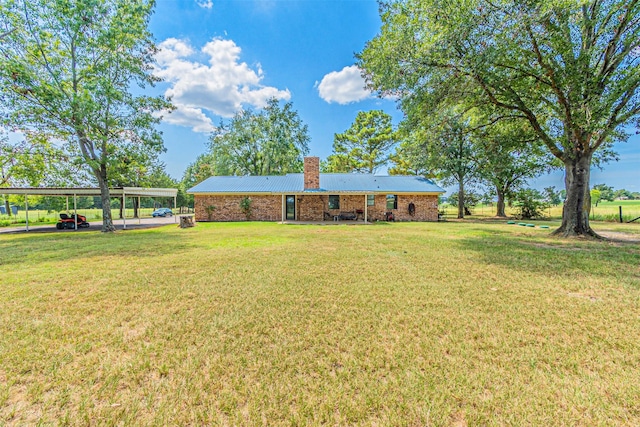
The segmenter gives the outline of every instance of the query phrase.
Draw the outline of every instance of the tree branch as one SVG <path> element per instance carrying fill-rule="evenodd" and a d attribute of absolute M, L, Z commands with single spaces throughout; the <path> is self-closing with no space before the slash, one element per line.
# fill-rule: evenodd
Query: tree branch
<path fill-rule="evenodd" d="M 571 106 L 569 100 L 567 99 L 555 80 L 555 73 L 552 67 L 546 63 L 541 52 L 537 41 L 529 24 L 526 24 L 525 26 L 536 55 L 538 62 L 546 72 L 550 79 L 552 89 L 558 98 L 559 103 L 563 106 L 565 119 L 565 132 L 569 132 L 569 128 L 574 125 L 571 112 Z"/>
<path fill-rule="evenodd" d="M 12 33 L 16 31 L 16 29 L 15 28 L 0 34 L 0 40 L 1 40 Z"/>
<path fill-rule="evenodd" d="M 558 148 L 554 142 L 544 130 L 533 112 L 523 104 L 524 103 L 513 89 L 509 88 L 509 90 L 516 99 L 517 105 L 504 103 L 498 100 L 495 95 L 484 81 L 479 75 L 475 74 L 473 76 L 480 86 L 483 91 L 488 97 L 493 104 L 499 107 L 514 110 L 521 111 L 529 121 L 535 131 L 552 153 L 555 156 L 560 159 L 564 159 L 564 152 Z"/>
<path fill-rule="evenodd" d="M 603 129 L 603 131 L 591 148 L 593 152 L 602 145 L 606 139 L 617 126 L 625 122 L 630 118 L 636 115 L 640 114 L 640 104 L 637 105 L 622 116 L 619 117 L 620 112 L 626 107 L 629 102 L 634 96 L 638 88 L 639 84 L 635 84 L 633 88 L 629 88 L 616 106 Z"/>
<path fill-rule="evenodd" d="M 31 34 L 36 41 L 37 48 L 40 53 L 41 57 L 44 62 L 44 65 L 51 78 L 54 80 L 61 93 L 65 95 L 70 102 L 71 100 L 68 94 L 63 88 L 63 86 L 52 69 L 47 55 L 44 51 L 42 43 L 33 28 L 31 24 L 31 20 L 29 18 L 29 13 L 26 1 L 23 1 L 23 7 L 25 15 L 26 26 L 27 26 Z"/>
<path fill-rule="evenodd" d="M 639 0 L 631 0 L 627 5 L 626 12 L 620 20 L 618 26 L 614 30 L 614 34 L 608 43 L 604 53 L 604 59 L 600 74 L 603 77 L 609 74 L 616 67 L 614 66 L 611 70 L 609 66 L 617 49 L 618 42 L 620 39 L 628 24 L 631 17 L 631 12 Z"/>
<path fill-rule="evenodd" d="M 547 86 L 551 87 L 552 83 L 535 74 L 536 73 L 529 72 L 519 68 L 505 64 L 499 63 L 494 64 L 498 67 L 502 67 L 508 69 L 518 72 L 526 76 L 532 77 L 533 78 L 537 81 Z"/>
<path fill-rule="evenodd" d="M 527 119 L 526 115 L 521 115 L 513 114 L 511 115 L 502 115 L 494 118 L 488 122 L 469 129 L 469 132 L 474 132 L 476 131 L 493 125 L 501 120 L 505 119 L 514 118 Z"/>

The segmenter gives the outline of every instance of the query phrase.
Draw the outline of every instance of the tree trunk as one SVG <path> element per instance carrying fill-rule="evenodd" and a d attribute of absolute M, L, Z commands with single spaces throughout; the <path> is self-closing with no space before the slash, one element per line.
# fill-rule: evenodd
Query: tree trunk
<path fill-rule="evenodd" d="M 109 188 L 107 182 L 107 174 L 105 165 L 101 165 L 99 170 L 95 174 L 97 178 L 101 194 L 103 218 L 102 232 L 114 232 L 115 228 L 113 224 L 110 205 L 110 195 Z"/>
<path fill-rule="evenodd" d="M 137 197 L 134 197 L 132 200 L 134 213 L 133 216 L 133 218 L 139 218 L 138 208 L 138 201 Z"/>
<path fill-rule="evenodd" d="M 4 199 L 5 206 L 6 212 L 6 213 L 10 218 L 12 214 L 12 213 L 10 209 L 10 206 L 8 198 L 7 198 L 5 194 Z"/>
<path fill-rule="evenodd" d="M 566 197 L 563 208 L 562 223 L 560 227 L 553 234 L 566 237 L 575 236 L 586 236 L 599 237 L 590 227 L 589 221 L 590 201 L 590 192 L 589 188 L 590 170 L 592 155 L 589 153 L 576 156 L 576 159 L 570 160 L 565 162 L 565 179 Z"/>
<path fill-rule="evenodd" d="M 497 196 L 497 209 L 496 216 L 501 217 L 506 217 L 505 208 L 505 201 L 504 192 L 500 187 L 496 186 Z"/>
<path fill-rule="evenodd" d="M 458 198 L 458 214 L 457 218 L 462 219 L 464 218 L 464 185 L 461 179 L 459 183 Z"/>
<path fill-rule="evenodd" d="M 122 219 L 123 217 L 123 211 L 125 207 L 125 199 L 126 198 L 122 197 L 118 200 L 120 201 L 119 214 L 119 219 Z"/>

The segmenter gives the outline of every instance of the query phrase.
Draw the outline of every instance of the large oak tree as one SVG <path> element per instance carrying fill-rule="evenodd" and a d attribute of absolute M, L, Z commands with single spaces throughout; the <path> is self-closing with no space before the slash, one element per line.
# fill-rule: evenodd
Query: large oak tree
<path fill-rule="evenodd" d="M 380 34 L 370 41 L 359 55 L 359 63 L 370 86 L 381 93 L 398 96 L 404 109 L 438 110 L 443 104 L 492 105 L 498 108 L 499 116 L 519 117 L 528 122 L 548 151 L 564 164 L 566 196 L 561 227 L 555 232 L 564 235 L 594 235 L 589 224 L 589 176 L 593 158 L 615 140 L 625 138 L 624 128 L 640 118 L 640 0 L 534 0 L 525 2 L 473 0 L 393 0 L 380 5 L 383 24 Z"/>
<path fill-rule="evenodd" d="M 92 173 L 100 188 L 103 210 L 103 231 L 114 231 L 109 200 L 109 171 L 122 160 L 121 145 L 135 144 L 154 152 L 164 149 L 162 140 L 154 125 L 160 120 L 154 113 L 171 107 L 163 98 L 134 95 L 133 88 L 151 85 L 157 80 L 151 74 L 155 46 L 148 28 L 148 22 L 155 3 L 151 0 L 8 0 L 0 3 L 0 32 L 5 32 L 0 47 L 0 89 L 7 121 L 14 127 L 39 130 L 69 143 L 69 152 L 78 156 Z"/>

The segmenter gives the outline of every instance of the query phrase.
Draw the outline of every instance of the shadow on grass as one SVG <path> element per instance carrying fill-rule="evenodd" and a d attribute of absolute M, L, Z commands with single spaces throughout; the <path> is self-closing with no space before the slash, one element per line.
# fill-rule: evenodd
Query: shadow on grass
<path fill-rule="evenodd" d="M 52 262 L 63 265 L 67 262 L 78 263 L 83 259 L 105 257 L 120 257 L 123 263 L 134 263 L 138 259 L 195 251 L 253 249 L 267 246 L 284 245 L 293 238 L 282 233 L 283 229 L 269 223 L 247 222 L 243 223 L 223 223 L 199 224 L 197 228 L 179 229 L 172 225 L 113 233 L 89 232 L 68 232 L 6 235 L 0 238 L 0 266 L 27 264 L 35 266 Z"/>
<path fill-rule="evenodd" d="M 451 243 L 474 252 L 488 265 L 497 265 L 506 267 L 515 272 L 531 273 L 561 276 L 580 277 L 586 274 L 606 278 L 617 278 L 630 281 L 636 288 L 640 288 L 640 267 L 638 260 L 640 245 L 617 245 L 607 241 L 573 240 L 552 237 L 549 232 L 538 235 L 515 235 L 507 230 L 493 230 L 489 233 L 486 229 L 479 229 L 480 235 L 456 240 Z"/>
<path fill-rule="evenodd" d="M 161 232 L 158 228 L 152 229 L 104 234 L 100 232 L 70 233 L 41 233 L 25 235 L 21 234 L 3 236 L 0 240 L 0 265 L 35 264 L 54 262 L 58 263 L 71 262 L 80 262 L 84 258 L 100 256 L 116 256 L 140 258 L 159 256 L 194 247 L 187 234 Z"/>

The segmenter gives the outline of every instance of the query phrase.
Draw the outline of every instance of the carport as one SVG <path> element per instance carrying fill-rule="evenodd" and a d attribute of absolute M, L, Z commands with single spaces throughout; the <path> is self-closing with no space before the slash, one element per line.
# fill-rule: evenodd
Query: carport
<path fill-rule="evenodd" d="M 46 188 L 34 187 L 24 187 L 20 188 L 0 188 L 0 193 L 5 194 L 24 195 L 25 199 L 26 231 L 29 231 L 28 204 L 28 195 L 48 196 L 67 197 L 67 212 L 69 209 L 69 198 L 73 196 L 73 209 L 76 220 L 76 225 L 75 230 L 77 230 L 77 196 L 100 196 L 101 192 L 99 188 L 76 188 L 50 187 Z M 131 187 L 115 187 L 110 189 L 110 196 L 121 199 L 124 207 L 127 197 L 138 197 L 138 206 L 140 206 L 140 197 L 152 197 L 173 198 L 174 204 L 174 210 L 177 206 L 177 189 L 171 188 L 153 188 Z M 123 228 L 126 229 L 126 210 L 123 208 Z M 174 217 L 174 222 L 178 220 Z"/>

